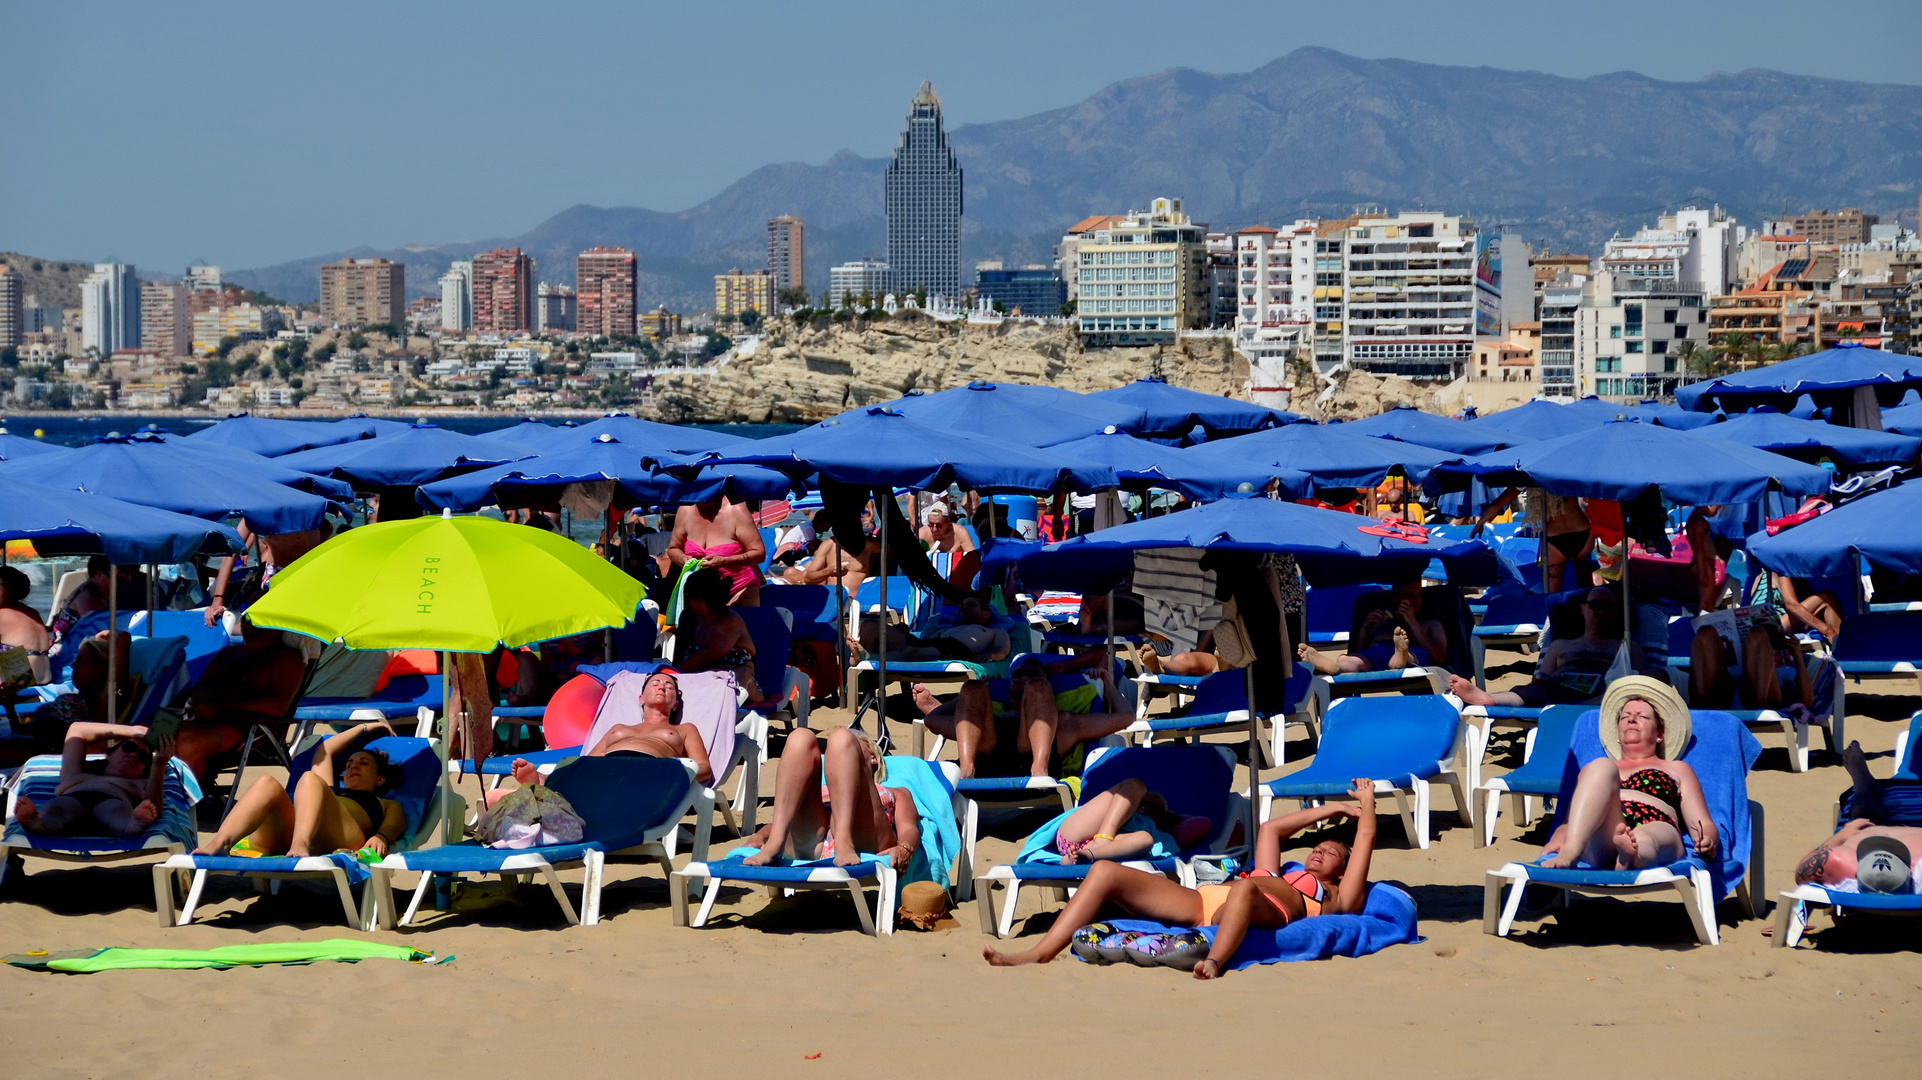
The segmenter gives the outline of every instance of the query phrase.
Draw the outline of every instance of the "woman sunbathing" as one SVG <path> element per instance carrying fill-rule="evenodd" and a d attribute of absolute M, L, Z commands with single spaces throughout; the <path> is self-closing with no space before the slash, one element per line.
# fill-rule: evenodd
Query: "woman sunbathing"
<path fill-rule="evenodd" d="M 213 839 L 195 850 L 194 855 L 225 855 L 244 840 L 248 850 L 257 854 L 302 857 L 317 853 L 351 852 L 368 847 L 383 858 L 405 829 L 405 812 L 399 803 L 380 796 L 398 784 L 382 751 L 354 748 L 366 738 L 394 734 L 386 722 L 361 723 L 322 742 L 315 750 L 309 770 L 299 778 L 291 795 L 281 781 L 267 776 L 256 780 L 227 815 Z"/>
<path fill-rule="evenodd" d="M 1363 910 L 1376 831 L 1374 781 L 1357 777 L 1349 793 L 1356 805 L 1330 804 L 1290 814 L 1264 824 L 1259 833 L 1254 871 L 1232 883 L 1186 888 L 1162 876 L 1107 862 L 1096 863 L 1059 917 L 1037 945 L 1023 953 L 1005 954 L 988 945 L 983 956 L 994 967 L 1049 962 L 1071 943 L 1091 937 L 1104 937 L 1115 931 L 1095 921 L 1110 904 L 1131 916 L 1182 926 L 1218 926 L 1213 943 L 1192 970 L 1197 979 L 1214 979 L 1240 946 L 1250 927 L 1277 928 L 1316 915 L 1355 914 Z M 1301 869 L 1282 873 L 1281 842 L 1315 823 L 1341 817 L 1356 819 L 1354 847 L 1326 839 L 1309 852 Z"/>
<path fill-rule="evenodd" d="M 1590 762 L 1579 774 L 1564 824 L 1553 833 L 1544 848 L 1543 866 L 1563 869 L 1580 863 L 1600 869 L 1634 869 L 1671 863 L 1684 857 L 1681 829 L 1687 827 L 1699 857 L 1714 858 L 1719 837 L 1694 771 L 1680 759 L 1690 739 L 1689 711 L 1669 685 L 1645 676 L 1627 676 L 1610 685 L 1600 708 L 1600 738 L 1609 755 Z"/>
<path fill-rule="evenodd" d="M 163 800 L 167 762 L 173 757 L 173 738 L 160 737 L 157 751 L 144 742 L 145 728 L 84 722 L 71 725 L 67 730 L 60 775 L 54 795 L 41 806 L 23 795 L 15 801 L 15 816 L 23 831 L 36 835 L 103 835 L 127 837 L 139 835 L 157 820 Z M 114 738 L 98 771 L 90 770 L 87 756 L 89 743 Z"/>
<path fill-rule="evenodd" d="M 1050 848 L 1060 855 L 1062 864 L 1103 860 L 1130 860 L 1151 851 L 1155 836 L 1147 830 L 1121 831 L 1138 811 L 1150 819 L 1157 828 L 1173 837 L 1179 847 L 1186 848 L 1206 837 L 1213 824 L 1207 818 L 1173 815 L 1160 795 L 1150 793 L 1143 781 L 1131 777 L 1084 801 L 1058 825 Z"/>
<path fill-rule="evenodd" d="M 643 684 L 641 695 L 643 718 L 640 724 L 620 724 L 612 726 L 595 746 L 588 750 L 588 756 L 642 756 L 660 758 L 686 758 L 696 765 L 696 778 L 702 784 L 713 783 L 712 769 L 701 733 L 693 727 L 682 724 L 683 706 L 678 680 L 672 672 L 660 671 L 649 675 Z M 516 760 L 515 777 L 520 780 L 523 760 Z"/>
<path fill-rule="evenodd" d="M 814 731 L 802 727 L 788 736 L 781 757 L 771 822 L 744 842 L 760 849 L 745 860 L 748 865 L 769 865 L 776 856 L 802 861 L 829 858 L 838 866 L 855 865 L 865 852 L 886 856 L 897 871 L 907 867 L 920 842 L 919 815 L 912 794 L 905 789 L 882 786 L 886 768 L 871 740 L 854 729 L 836 729 L 827 736 L 825 753 Z"/>

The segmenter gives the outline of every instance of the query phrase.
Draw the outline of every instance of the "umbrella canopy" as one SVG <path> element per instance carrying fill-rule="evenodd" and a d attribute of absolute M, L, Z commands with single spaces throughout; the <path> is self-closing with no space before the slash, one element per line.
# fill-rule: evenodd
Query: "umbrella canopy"
<path fill-rule="evenodd" d="M 644 590 L 639 582 L 571 540 L 546 531 L 480 517 L 442 516 L 373 524 L 335 536 L 277 574 L 268 593 L 248 611 L 255 624 L 301 633 L 356 649 L 425 648 L 461 652 L 483 652 L 625 625 L 638 607 Z"/>
<path fill-rule="evenodd" d="M 1922 574 L 1922 531 L 1913 526 L 1918 514 L 1922 512 L 1922 481 L 1910 481 L 1885 491 L 1872 493 L 1770 537 L 1756 537 L 1747 544 L 1750 555 L 1772 571 L 1790 576 L 1851 578 L 1859 572 L 1857 557 L 1866 558 L 1872 565 L 1907 575 Z"/>
<path fill-rule="evenodd" d="M 1798 394 L 1821 395 L 1829 405 L 1859 386 L 1877 387 L 1878 397 L 1893 405 L 1905 389 L 1922 386 L 1922 358 L 1844 343 L 1835 347 L 1760 368 L 1677 387 L 1676 400 L 1684 408 L 1708 412 L 1719 406 L 1737 410 L 1764 403 L 1787 409 Z"/>
<path fill-rule="evenodd" d="M 1051 450 L 1113 468 L 1123 488 L 1135 491 L 1158 488 L 1177 491 L 1189 499 L 1208 501 L 1264 490 L 1275 470 L 1193 458 L 1188 451 L 1142 439 L 1112 430 L 1047 448 Z M 1280 478 L 1282 494 L 1293 499 L 1313 495 L 1313 478 L 1292 470 L 1280 470 L 1286 474 Z"/>
<path fill-rule="evenodd" d="M 1087 493 L 1119 486 L 1113 468 L 1066 455 L 937 426 L 908 417 L 892 407 L 875 406 L 850 412 L 790 434 L 752 442 L 726 452 L 693 459 L 699 469 L 720 465 L 763 465 L 799 479 L 817 475 L 839 482 L 867 487 L 888 486 L 940 491 L 954 483 L 979 491 L 1050 494 L 1063 488 Z"/>
<path fill-rule="evenodd" d="M 423 423 L 396 434 L 303 451 L 276 460 L 284 465 L 314 474 L 330 476 L 371 487 L 406 487 L 432 482 L 445 477 L 535 456 L 535 450 L 503 439 L 485 440 Z"/>
<path fill-rule="evenodd" d="M 130 437 L 134 442 L 164 444 L 171 452 L 183 458 L 241 470 L 251 476 L 281 484 L 330 499 L 349 500 L 353 498 L 353 486 L 346 482 L 301 471 L 279 461 L 231 444 L 193 441 L 189 438 L 169 433 L 143 431 Z"/>
<path fill-rule="evenodd" d="M 1098 434 L 1110 425 L 1121 431 L 1141 431 L 1148 422 L 1143 408 L 1082 395 L 1055 387 L 975 382 L 963 387 L 927 394 L 911 394 L 882 406 L 936 428 L 987 436 L 999 441 L 1044 446 Z"/>
<path fill-rule="evenodd" d="M 255 417 L 245 411 L 228 415 L 226 419 L 191 434 L 187 438 L 209 443 L 233 445 L 267 457 L 273 457 L 321 446 L 335 445 L 362 437 L 334 423 Z"/>
<path fill-rule="evenodd" d="M 242 551 L 245 547 L 236 531 L 226 525 L 95 494 L 25 482 L 8 471 L 0 471 L 0 541 L 31 540 L 38 555 L 103 553 L 114 564 L 180 563 L 202 554 L 211 555 Z"/>
<path fill-rule="evenodd" d="M 1148 377 L 1120 387 L 1084 395 L 1089 398 L 1140 409 L 1146 414 L 1144 423 L 1140 429 L 1120 429 L 1136 435 L 1184 435 L 1197 426 L 1203 427 L 1211 436 L 1244 433 L 1289 423 L 1303 422 L 1303 418 L 1295 414 L 1247 402 L 1172 386 L 1160 377 Z"/>
<path fill-rule="evenodd" d="M 509 507 L 552 504 L 569 484 L 613 483 L 613 505 L 626 506 L 698 502 L 725 493 L 739 499 L 774 499 L 790 494 L 794 481 L 779 471 L 753 466 L 719 466 L 685 479 L 656 468 L 643 454 L 606 433 L 582 446 L 554 449 L 539 457 L 451 477 L 418 488 L 417 498 L 425 509 L 467 511 L 491 504 Z M 675 462 L 688 463 L 689 459 L 674 455 Z"/>
<path fill-rule="evenodd" d="M 516 423 L 475 434 L 475 438 L 489 441 L 502 440 L 537 449 L 544 446 L 546 439 L 564 430 L 575 430 L 560 428 L 531 417 L 525 417 Z"/>
<path fill-rule="evenodd" d="M 1633 416 L 1635 406 L 1610 402 L 1591 394 L 1567 403 L 1564 407 L 1586 413 L 1604 422 L 1626 416 Z"/>
<path fill-rule="evenodd" d="M 1881 411 L 1884 431 L 1913 436 L 1922 436 L 1922 404 L 1905 404 Z M 4 447 L 0 447 L 0 453 L 4 453 Z"/>
<path fill-rule="evenodd" d="M 12 435 L 0 428 L 0 461 L 13 460 L 34 456 L 55 455 L 69 451 L 71 448 L 58 444 L 48 443 L 38 439 Z"/>
<path fill-rule="evenodd" d="M 1827 470 L 1726 440 L 1709 439 L 1636 421 L 1612 421 L 1595 427 L 1441 466 L 1434 471 L 1434 485 L 1446 490 L 1461 489 L 1477 476 L 1490 487 L 1533 486 L 1557 495 L 1628 501 L 1653 487 L 1677 504 L 1696 506 L 1751 502 L 1776 489 L 1794 497 L 1828 492 L 1832 480 Z"/>
<path fill-rule="evenodd" d="M 1799 457 L 1829 454 L 1844 464 L 1855 467 L 1913 463 L 1922 447 L 1921 438 L 1794 418 L 1773 412 L 1744 413 L 1697 429 L 1692 433 L 1702 437 L 1729 440 L 1767 451 Z"/>
<path fill-rule="evenodd" d="M 1245 467 L 1260 465 L 1308 473 L 1321 486 L 1351 488 L 1377 485 L 1390 473 L 1400 473 L 1419 483 L 1437 464 L 1460 459 L 1457 455 L 1405 442 L 1350 433 L 1345 425 L 1328 426 L 1303 423 L 1290 425 L 1224 440 L 1216 440 L 1185 450 L 1191 459 Z"/>
<path fill-rule="evenodd" d="M 547 445 L 573 445 L 591 440 L 603 434 L 612 435 L 624 443 L 650 452 L 655 448 L 685 454 L 696 454 L 712 450 L 724 451 L 756 441 L 747 437 L 693 427 L 660 423 L 636 418 L 626 413 L 611 413 L 574 428 L 561 429 L 556 442 Z"/>
<path fill-rule="evenodd" d="M 1643 401 L 1625 410 L 1631 417 L 1654 423 L 1664 427 L 1682 430 L 1693 430 L 1716 422 L 1721 414 L 1690 411 L 1673 404 L 1664 404 L 1652 401 Z"/>
<path fill-rule="evenodd" d="M 349 416 L 340 420 L 331 422 L 333 426 L 343 431 L 353 432 L 355 438 L 371 438 L 403 433 L 414 425 L 407 422 L 390 420 L 368 416 L 364 413 Z"/>
<path fill-rule="evenodd" d="M 1480 417 L 1468 422 L 1471 426 L 1494 428 L 1512 435 L 1526 436 L 1539 440 L 1552 439 L 1566 435 L 1577 428 L 1598 426 L 1613 417 L 1596 416 L 1593 409 L 1572 409 L 1568 406 L 1545 400 L 1535 399 L 1514 408 Z"/>
<path fill-rule="evenodd" d="M 1392 439 L 1454 454 L 1473 455 L 1533 441 L 1532 437 L 1437 416 L 1404 404 L 1367 419 L 1340 424 L 1339 430 L 1345 433 Z"/>
<path fill-rule="evenodd" d="M 230 465 L 179 454 L 167 443 L 140 437 L 108 436 L 66 455 L 45 455 L 4 465 L 7 476 L 49 487 L 64 488 L 213 520 L 239 514 L 256 534 L 274 535 L 315 529 L 325 525 L 327 512 L 346 513 L 329 500 L 249 474 L 239 463 Z"/>

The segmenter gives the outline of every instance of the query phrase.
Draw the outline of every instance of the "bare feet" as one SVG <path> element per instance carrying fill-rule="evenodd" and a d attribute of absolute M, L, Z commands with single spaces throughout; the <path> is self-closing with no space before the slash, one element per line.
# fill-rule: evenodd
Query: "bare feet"
<path fill-rule="evenodd" d="M 1136 658 L 1143 671 L 1158 675 L 1162 673 L 1162 669 L 1160 659 L 1153 649 L 1144 643 L 1136 646 Z"/>
<path fill-rule="evenodd" d="M 159 815 L 159 809 L 152 800 L 143 800 L 132 810 L 132 818 L 143 831 L 148 827 L 152 825 Z"/>
<path fill-rule="evenodd" d="M 923 716 L 929 715 L 940 704 L 926 684 L 915 683 L 912 687 L 912 697 L 915 705 L 920 711 Z"/>
<path fill-rule="evenodd" d="M 856 865 L 862 861 L 862 854 L 857 850 L 852 850 L 852 845 L 848 845 L 845 849 L 842 845 L 837 844 L 835 854 L 833 858 L 833 864 L 838 867 L 847 867 Z"/>
<path fill-rule="evenodd" d="M 1046 959 L 1036 956 L 1032 950 L 1020 953 L 1002 953 L 990 945 L 984 947 L 983 956 L 987 963 L 996 967 L 1016 967 L 1034 963 L 1047 963 Z"/>
<path fill-rule="evenodd" d="M 518 786 L 525 787 L 532 787 L 540 784 L 541 778 L 537 767 L 523 758 L 516 758 L 511 767 L 511 774 Z"/>
<path fill-rule="evenodd" d="M 191 854 L 206 856 L 225 856 L 229 854 L 231 849 L 231 843 L 221 840 L 217 835 L 214 840 L 193 849 Z"/>
<path fill-rule="evenodd" d="M 743 860 L 746 865 L 755 866 L 768 866 L 778 852 L 779 846 L 772 840 L 770 827 L 765 825 L 756 833 L 744 839 L 744 844 L 756 846 L 758 850 Z"/>
<path fill-rule="evenodd" d="M 1339 673 L 1338 661 L 1332 656 L 1318 651 L 1303 643 L 1298 646 L 1297 653 L 1299 660 L 1308 663 L 1318 674 L 1331 675 Z"/>
<path fill-rule="evenodd" d="M 1417 665 L 1409 649 L 1409 638 L 1405 629 L 1398 627 L 1393 631 L 1393 639 L 1395 650 L 1389 665 L 1391 669 L 1403 669 Z"/>
<path fill-rule="evenodd" d="M 31 799 L 25 796 L 19 796 L 15 803 L 15 818 L 22 830 L 30 834 L 36 834 L 40 832 L 42 824 L 37 806 Z"/>
<path fill-rule="evenodd" d="M 1465 704 L 1485 706 L 1495 704 L 1491 694 L 1476 685 L 1473 681 L 1458 675 L 1451 674 L 1449 678 L 1449 693 L 1458 698 Z"/>
<path fill-rule="evenodd" d="M 1193 970 L 1193 977 L 1198 980 L 1206 981 L 1220 978 L 1220 963 L 1212 957 L 1207 957 L 1198 962 Z"/>
<path fill-rule="evenodd" d="M 1613 841 L 1617 854 L 1617 869 L 1635 869 L 1639 861 L 1639 846 L 1634 834 L 1625 824 L 1614 833 Z"/>

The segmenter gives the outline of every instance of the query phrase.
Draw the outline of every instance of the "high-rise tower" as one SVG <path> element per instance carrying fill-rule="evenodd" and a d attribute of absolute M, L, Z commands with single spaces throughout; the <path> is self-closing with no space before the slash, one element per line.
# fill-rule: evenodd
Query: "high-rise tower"
<path fill-rule="evenodd" d="M 885 174 L 885 203 L 891 288 L 897 292 L 924 290 L 929 294 L 958 298 L 961 294 L 959 226 L 963 201 L 963 176 L 943 126 L 942 107 L 929 82 L 924 82 L 912 102 L 900 140 Z"/>
<path fill-rule="evenodd" d="M 804 222 L 791 215 L 782 215 L 768 221 L 769 245 L 769 267 L 774 277 L 777 293 L 796 287 L 804 287 Z"/>

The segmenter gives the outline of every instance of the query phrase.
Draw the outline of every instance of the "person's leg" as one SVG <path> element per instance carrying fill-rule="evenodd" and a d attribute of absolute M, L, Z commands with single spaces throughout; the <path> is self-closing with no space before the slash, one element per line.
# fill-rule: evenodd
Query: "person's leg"
<path fill-rule="evenodd" d="M 1321 652 L 1304 643 L 1297 646 L 1297 655 L 1300 660 L 1309 664 L 1317 673 L 1327 675 L 1362 672 L 1373 670 L 1372 662 L 1367 658 L 1358 654 L 1335 654 Z"/>
<path fill-rule="evenodd" d="M 1145 783 L 1138 779 L 1130 778 L 1087 800 L 1057 827 L 1057 850 L 1061 851 L 1064 864 L 1085 860 L 1127 858 L 1140 853 L 1152 845 L 1152 837 L 1145 832 L 1123 833 L 1124 828 L 1147 793 Z"/>
<path fill-rule="evenodd" d="M 143 800 L 141 806 L 145 808 L 144 812 L 136 812 L 136 808 L 124 800 L 115 798 L 101 801 L 93 808 L 92 818 L 109 836 L 126 837 L 138 836 L 157 816 L 157 812 L 149 801 Z"/>
<path fill-rule="evenodd" d="M 760 606 L 760 594 L 761 586 L 757 572 L 755 580 L 735 592 L 730 599 L 730 606 L 747 606 L 756 607 Z"/>
<path fill-rule="evenodd" d="M 1693 568 L 1698 590 L 1698 609 L 1704 611 L 1713 610 L 1720 589 L 1715 572 L 1716 549 L 1707 519 L 1698 508 L 1691 511 L 1685 526 L 1686 534 L 1691 547 Z"/>
<path fill-rule="evenodd" d="M 1193 651 L 1173 655 L 1160 663 L 1160 668 L 1163 673 L 1181 676 L 1204 676 L 1216 673 L 1221 669 L 1219 659 L 1214 653 Z"/>
<path fill-rule="evenodd" d="M 1714 628 L 1705 626 L 1697 631 L 1690 650 L 1690 707 L 1701 709 L 1726 709 L 1732 704 L 1734 688 L 1729 674 L 1730 660 L 1728 648 L 1723 638 Z"/>
<path fill-rule="evenodd" d="M 1289 918 L 1269 899 L 1269 895 L 1282 895 L 1281 890 L 1295 893 L 1294 887 L 1276 879 L 1242 878 L 1234 883 L 1228 896 L 1215 915 L 1217 931 L 1208 955 L 1194 970 L 1194 977 L 1205 980 L 1219 977 L 1223 965 L 1234 956 L 1250 927 L 1277 928 L 1288 924 Z"/>
<path fill-rule="evenodd" d="M 1019 708 L 1018 749 L 1030 756 L 1030 777 L 1046 777 L 1050 775 L 1050 759 L 1055 750 L 1057 734 L 1062 718 L 1054 697 L 1054 692 L 1048 681 L 1037 679 L 1025 681 Z"/>
<path fill-rule="evenodd" d="M 1662 822 L 1650 821 L 1636 827 L 1630 834 L 1634 852 L 1632 858 L 1624 858 L 1621 869 L 1641 869 L 1676 862 L 1684 856 L 1684 848 L 1680 834 L 1675 826 Z"/>
<path fill-rule="evenodd" d="M 1572 796 L 1564 828 L 1557 831 L 1544 853 L 1554 855 L 1543 864 L 1563 869 L 1583 860 L 1596 867 L 1614 868 L 1618 853 L 1614 838 L 1623 825 L 1620 798 L 1620 772 L 1614 760 L 1604 757 L 1591 762 L 1581 770 Z"/>
<path fill-rule="evenodd" d="M 261 777 L 250 786 L 222 821 L 212 840 L 195 849 L 195 854 L 224 855 L 243 837 L 256 837 L 253 846 L 266 853 L 277 854 L 286 851 L 293 838 L 295 815 L 294 804 L 280 780 L 270 777 Z"/>
<path fill-rule="evenodd" d="M 245 730 L 233 725 L 216 722 L 195 722 L 182 725 L 176 736 L 176 757 L 192 771 L 204 786 L 209 786 L 211 761 L 216 757 L 240 747 L 245 738 Z"/>
<path fill-rule="evenodd" d="M 317 853 L 325 854 L 353 844 L 353 839 L 360 831 L 342 820 L 347 816 L 335 791 L 317 773 L 307 772 L 300 777 L 293 794 L 293 834 L 286 851 L 289 856 L 302 857 Z"/>
<path fill-rule="evenodd" d="M 1526 703 L 1520 695 L 1512 691 L 1502 691 L 1490 692 L 1475 685 L 1473 681 L 1458 675 L 1451 674 L 1449 678 L 1449 693 L 1459 698 L 1464 704 L 1487 706 L 1491 705 L 1524 706 Z"/>
<path fill-rule="evenodd" d="M 940 733 L 945 737 L 952 737 L 953 714 L 956 708 L 956 701 L 941 702 L 926 684 L 916 683 L 911 685 L 911 698 L 924 721 L 929 723 L 931 728 L 937 716 L 945 727 Z"/>
<path fill-rule="evenodd" d="M 1060 716 L 1055 731 L 1054 749 L 1058 756 L 1064 756 L 1077 745 L 1120 732 L 1133 724 L 1136 720 L 1131 714 L 1090 712 L 1082 714 L 1064 714 Z"/>
<path fill-rule="evenodd" d="M 1766 627 L 1756 626 L 1749 631 L 1744 640 L 1742 682 L 1743 704 L 1746 709 L 1777 709 L 1784 704 L 1783 692 L 1775 667 L 1775 645 Z"/>
<path fill-rule="evenodd" d="M 1549 543 L 1546 547 L 1543 575 L 1543 586 L 1545 595 L 1560 591 L 1567 560 L 1561 551 Z"/>
<path fill-rule="evenodd" d="M 62 835 L 88 816 L 87 809 L 81 801 L 71 796 L 62 795 L 49 798 L 42 804 L 35 804 L 32 799 L 22 796 L 15 802 L 15 817 L 24 832 L 35 835 Z"/>
<path fill-rule="evenodd" d="M 980 680 L 970 680 L 963 684 L 957 697 L 927 715 L 926 722 L 929 731 L 953 740 L 957 747 L 958 765 L 962 778 L 973 778 L 976 774 L 977 756 L 991 752 L 996 746 L 993 711 L 986 683 Z"/>
<path fill-rule="evenodd" d="M 1179 925 L 1195 925 L 1201 918 L 1201 895 L 1162 876 L 1124 867 L 1117 863 L 1104 861 L 1092 866 L 1085 880 L 1039 943 L 1022 953 L 1003 954 L 991 945 L 984 948 L 984 959 L 996 967 L 1048 962 L 1068 946 L 1075 931 L 1097 920 L 1104 907 L 1112 902 L 1134 916 Z"/>
<path fill-rule="evenodd" d="M 745 842 L 761 849 L 744 861 L 749 865 L 766 865 L 779 855 L 806 859 L 814 857 L 825 828 L 827 814 L 821 800 L 821 758 L 819 741 L 813 730 L 801 727 L 790 734 L 785 742 L 777 772 L 775 800 L 769 824 Z"/>
<path fill-rule="evenodd" d="M 1802 601 L 1803 605 L 1820 625 L 1815 628 L 1832 641 L 1839 635 L 1842 621 L 1842 610 L 1839 602 L 1833 593 L 1824 591 L 1815 593 Z"/>
<path fill-rule="evenodd" d="M 841 867 L 858 863 L 863 852 L 874 853 L 882 848 L 879 824 L 886 814 L 878 802 L 872 768 L 862 750 L 860 741 L 850 729 L 842 728 L 830 732 L 822 760 L 822 770 L 831 798 L 828 826 L 834 841 L 834 862 Z"/>
<path fill-rule="evenodd" d="M 1870 771 L 1859 742 L 1852 741 L 1841 753 L 1842 762 L 1852 782 L 1849 810 L 1850 818 L 1864 818 L 1876 825 L 1890 825 L 1895 823 L 1884 802 L 1882 784 Z"/>

